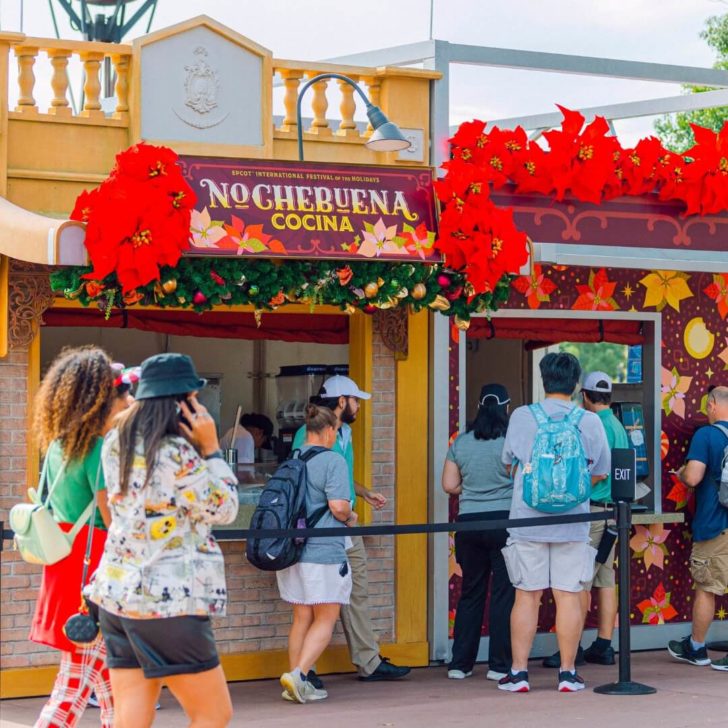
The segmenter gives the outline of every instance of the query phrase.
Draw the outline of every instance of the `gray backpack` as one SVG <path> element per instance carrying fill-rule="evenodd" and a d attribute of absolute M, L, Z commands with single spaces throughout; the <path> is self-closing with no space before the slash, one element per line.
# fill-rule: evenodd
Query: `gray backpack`
<path fill-rule="evenodd" d="M 719 501 L 722 506 L 728 508 L 728 443 L 723 452 L 723 456 L 721 462 L 721 470 L 718 483 L 719 493 Z M 720 430 L 728 440 L 728 428 L 714 422 L 713 426 Z"/>

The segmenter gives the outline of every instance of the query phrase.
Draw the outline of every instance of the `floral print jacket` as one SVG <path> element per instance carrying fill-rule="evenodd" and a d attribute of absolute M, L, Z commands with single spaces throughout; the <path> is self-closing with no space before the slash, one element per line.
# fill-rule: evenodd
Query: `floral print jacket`
<path fill-rule="evenodd" d="M 238 509 L 237 478 L 222 459 L 203 460 L 191 444 L 181 437 L 169 437 L 160 446 L 154 471 L 148 485 L 144 486 L 147 470 L 141 436 L 137 442 L 127 493 L 123 496 L 120 489 L 120 465 L 118 431 L 112 430 L 103 444 L 102 459 L 112 519 L 102 559 L 89 590 L 89 598 L 107 611 L 126 618 L 160 618 L 187 615 L 224 615 L 227 596 L 222 552 L 211 532 L 212 524 L 227 524 L 235 519 Z"/>

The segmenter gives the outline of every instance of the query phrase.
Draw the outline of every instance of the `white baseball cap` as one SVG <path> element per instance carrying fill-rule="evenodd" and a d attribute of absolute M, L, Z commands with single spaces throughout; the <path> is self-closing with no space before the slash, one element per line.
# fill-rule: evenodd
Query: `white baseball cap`
<path fill-rule="evenodd" d="M 585 378 L 582 386 L 582 390 L 605 393 L 612 393 L 612 380 L 605 372 L 597 370 L 589 373 Z"/>
<path fill-rule="evenodd" d="M 371 398 L 371 394 L 360 390 L 357 385 L 351 378 L 341 375 L 336 375 L 327 379 L 324 383 L 321 389 L 320 396 L 325 397 L 334 397 L 347 396 L 355 397 L 359 399 L 368 400 Z"/>

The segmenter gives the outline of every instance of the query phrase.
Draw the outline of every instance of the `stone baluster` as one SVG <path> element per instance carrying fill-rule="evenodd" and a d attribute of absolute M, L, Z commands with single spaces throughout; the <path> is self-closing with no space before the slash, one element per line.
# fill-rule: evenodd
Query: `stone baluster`
<path fill-rule="evenodd" d="M 72 116 L 72 111 L 67 97 L 67 93 L 69 84 L 67 72 L 68 61 L 71 55 L 71 51 L 67 49 L 49 49 L 47 52 L 53 68 L 53 75 L 51 81 L 51 86 L 54 94 L 48 112 L 56 116 Z"/>
<path fill-rule="evenodd" d="M 376 77 L 367 77 L 365 80 L 367 84 L 369 99 L 373 106 L 380 106 L 381 78 L 374 76 Z M 368 137 L 373 133 L 373 128 L 370 121 L 363 135 L 363 136 Z"/>
<path fill-rule="evenodd" d="M 331 135 L 332 131 L 326 118 L 326 114 L 328 107 L 328 100 L 326 95 L 328 84 L 328 78 L 312 84 L 313 98 L 311 103 L 311 107 L 313 112 L 313 120 L 310 127 L 307 131 L 312 134 L 323 136 Z M 309 78 L 315 77 L 319 73 L 311 70 L 308 74 Z"/>
<path fill-rule="evenodd" d="M 82 51 L 80 56 L 84 66 L 84 103 L 81 115 L 88 118 L 104 118 L 104 113 L 101 109 L 100 96 L 101 92 L 100 69 L 101 62 L 104 56 L 103 53 L 88 51 Z"/>
<path fill-rule="evenodd" d="M 115 92 L 116 98 L 115 117 L 119 118 L 125 116 L 129 111 L 129 85 L 130 55 L 114 54 L 111 57 L 116 75 Z"/>
<path fill-rule="evenodd" d="M 303 73 L 301 70 L 291 69 L 279 69 L 280 76 L 283 80 L 285 89 L 284 100 L 285 115 L 281 125 L 280 130 L 286 132 L 295 132 L 297 124 L 296 112 L 297 106 L 298 92 Z"/>
<path fill-rule="evenodd" d="M 345 81 L 338 80 L 338 84 L 341 92 L 341 101 L 340 105 L 341 121 L 336 132 L 336 136 L 355 137 L 360 136 L 354 119 L 354 115 L 356 110 L 356 104 L 354 96 L 354 87 Z M 349 78 L 357 83 L 359 77 L 356 75 L 349 74 Z"/>
<path fill-rule="evenodd" d="M 18 65 L 18 76 L 19 96 L 16 111 L 27 113 L 37 113 L 38 109 L 33 95 L 35 83 L 34 66 L 39 49 L 37 47 L 23 46 L 16 46 L 15 49 Z"/>

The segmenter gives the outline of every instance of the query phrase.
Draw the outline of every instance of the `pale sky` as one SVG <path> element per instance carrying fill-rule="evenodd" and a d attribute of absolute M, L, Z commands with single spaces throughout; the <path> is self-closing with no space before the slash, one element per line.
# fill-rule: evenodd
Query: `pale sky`
<path fill-rule="evenodd" d="M 699 34 L 709 16 L 728 12 L 728 4 L 719 0 L 434 0 L 434 38 L 452 42 L 707 67 L 715 60 Z M 430 0 L 232 0 L 159 0 L 152 31 L 204 13 L 272 50 L 277 58 L 317 60 L 428 39 Z M 451 123 L 476 117 L 485 119 L 553 111 L 555 102 L 575 108 L 679 94 L 679 86 L 576 76 L 457 66 L 451 77 Z M 47 0 L 24 0 L 23 31 L 31 36 L 55 37 Z M 20 30 L 20 0 L 0 0 L 0 24 L 3 30 Z M 651 120 L 617 123 L 617 131 L 627 142 L 651 132 Z M 57 2 L 53 0 L 63 38 L 78 38 Z M 144 33 L 146 21 L 124 40 Z M 129 7 L 140 7 L 138 0 Z"/>

